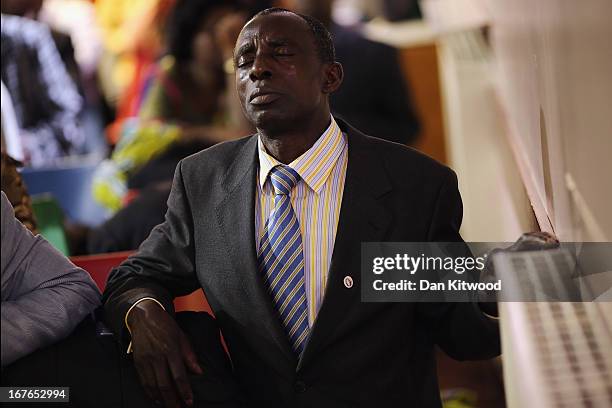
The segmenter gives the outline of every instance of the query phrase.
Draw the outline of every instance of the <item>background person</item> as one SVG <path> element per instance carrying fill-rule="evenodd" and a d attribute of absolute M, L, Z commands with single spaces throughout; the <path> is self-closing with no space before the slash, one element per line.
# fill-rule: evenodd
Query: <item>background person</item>
<path fill-rule="evenodd" d="M 78 115 L 82 108 L 83 101 L 60 56 L 48 28 L 43 24 L 23 17 L 1 14 L 1 39 L 2 43 L 1 78 L 12 99 L 22 142 L 24 154 L 23 164 L 36 167 L 52 165 L 63 157 L 83 153 L 85 141 L 78 119 Z"/>
<path fill-rule="evenodd" d="M 367 134 L 403 144 L 412 144 L 416 141 L 420 127 L 418 118 L 410 98 L 409 86 L 402 71 L 397 50 L 385 44 L 369 40 L 361 34 L 359 26 L 347 27 L 335 23 L 332 18 L 332 8 L 335 0 L 278 0 L 277 4 L 288 9 L 315 17 L 325 25 L 332 34 L 338 62 L 342 63 L 344 68 L 343 86 L 330 97 L 331 109 L 334 115 L 345 120 Z"/>
<path fill-rule="evenodd" d="M 246 16 L 237 2 L 214 0 L 179 0 L 171 11 L 165 28 L 166 54 L 151 68 L 140 86 L 136 111 L 136 116 L 122 121 L 121 137 L 110 159 L 101 164 L 94 182 L 94 196 L 99 202 L 113 211 L 118 211 L 123 205 L 128 189 L 142 189 L 153 183 L 170 181 L 175 167 L 179 160 L 217 142 L 235 137 L 245 131 L 245 122 L 231 89 L 226 86 L 226 74 L 224 70 L 224 56 L 231 53 L 231 46 Z M 234 39 L 222 41 L 228 35 Z"/>

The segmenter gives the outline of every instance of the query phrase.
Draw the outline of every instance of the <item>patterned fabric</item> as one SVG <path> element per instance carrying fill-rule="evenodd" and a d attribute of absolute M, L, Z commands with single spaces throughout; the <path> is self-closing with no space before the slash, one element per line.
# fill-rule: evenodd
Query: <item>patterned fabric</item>
<path fill-rule="evenodd" d="M 4 193 L 14 209 L 15 217 L 34 235 L 38 234 L 36 220 L 32 206 L 31 198 L 20 174 L 17 168 L 23 166 L 20 162 L 14 159 L 3 151 L 0 152 L 1 158 L 1 189 Z"/>
<path fill-rule="evenodd" d="M 137 118 L 133 118 L 124 122 L 123 134 L 110 159 L 105 160 L 99 165 L 94 174 L 92 191 L 95 200 L 106 208 L 115 211 L 121 209 L 128 191 L 127 178 L 152 158 L 160 154 L 180 137 L 180 129 L 177 125 L 156 120 L 142 121 Z"/>
<path fill-rule="evenodd" d="M 274 304 L 295 352 L 299 356 L 303 350 L 309 331 L 307 305 L 304 281 L 304 259 L 301 233 L 298 221 L 291 204 L 290 196 L 291 192 L 301 177 L 290 167 L 280 165 L 274 167 L 269 174 L 270 179 L 274 192 L 274 208 L 267 222 L 262 235 L 258 252 L 259 270 L 266 282 L 270 293 L 274 300 Z"/>
<path fill-rule="evenodd" d="M 335 240 L 346 174 L 348 147 L 346 139 L 332 116 L 330 125 L 312 147 L 288 165 L 298 173 L 301 179 L 297 184 L 291 197 L 291 202 L 297 217 L 303 238 L 306 297 L 308 304 L 309 325 L 313 324 L 323 299 Z M 272 168 L 280 163 L 266 152 L 261 140 L 259 140 L 259 170 L 255 204 L 255 226 L 257 247 L 274 204 L 274 192 L 268 176 Z"/>
<path fill-rule="evenodd" d="M 49 29 L 44 25 L 35 21 L 15 16 L 1 15 L 1 32 L 2 50 L 1 77 L 12 98 L 25 153 L 25 161 L 27 165 L 40 166 L 51 164 L 63 156 L 81 152 L 85 139 L 78 124 L 77 117 L 82 107 L 83 102 L 75 85 L 68 74 L 51 36 Z"/>
<path fill-rule="evenodd" d="M 199 107 L 184 98 L 174 78 L 176 66 L 173 56 L 165 56 L 150 69 L 140 87 L 140 92 L 134 96 L 135 116 L 126 118 L 116 122 L 118 139 L 111 158 L 103 162 L 95 172 L 93 194 L 96 201 L 113 212 L 122 208 L 128 189 L 127 179 L 149 161 L 165 152 L 180 139 L 182 130 L 179 124 L 200 125 L 226 125 L 228 119 L 222 111 L 210 117 L 200 112 Z"/>

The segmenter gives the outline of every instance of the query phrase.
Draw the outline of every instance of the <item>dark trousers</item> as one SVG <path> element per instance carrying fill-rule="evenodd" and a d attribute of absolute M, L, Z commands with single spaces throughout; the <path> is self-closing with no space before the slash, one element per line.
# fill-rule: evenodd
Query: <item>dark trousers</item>
<path fill-rule="evenodd" d="M 140 384 L 131 356 L 125 353 L 125 349 L 117 343 L 112 335 L 103 335 L 94 318 L 86 318 L 69 337 L 49 347 L 37 351 L 17 361 L 3 370 L 1 380 L 2 386 L 55 386 L 70 387 L 70 403 L 44 404 L 45 407 L 112 408 L 116 407 L 135 408 L 154 406 L 147 398 Z M 191 379 L 195 407 L 245 407 L 240 389 L 234 379 L 230 361 L 220 342 L 219 330 L 213 318 L 206 313 L 183 312 L 176 315 L 177 322 L 190 339 L 204 373 L 200 376 L 192 374 Z M 15 403 L 2 406 L 29 407 L 39 407 L 41 403 Z"/>

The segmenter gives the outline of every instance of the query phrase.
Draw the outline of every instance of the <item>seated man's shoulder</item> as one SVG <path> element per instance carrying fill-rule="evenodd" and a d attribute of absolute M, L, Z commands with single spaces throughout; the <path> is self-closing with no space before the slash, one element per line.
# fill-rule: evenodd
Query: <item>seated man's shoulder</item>
<path fill-rule="evenodd" d="M 250 144 L 256 145 L 256 140 L 252 134 L 251 135 L 235 140 L 220 143 L 196 153 L 182 160 L 182 168 L 183 172 L 188 172 L 195 171 L 199 172 L 204 171 L 220 172 L 225 173 L 229 167 L 233 165 L 237 158 L 244 154 L 244 150 L 249 148 Z"/>

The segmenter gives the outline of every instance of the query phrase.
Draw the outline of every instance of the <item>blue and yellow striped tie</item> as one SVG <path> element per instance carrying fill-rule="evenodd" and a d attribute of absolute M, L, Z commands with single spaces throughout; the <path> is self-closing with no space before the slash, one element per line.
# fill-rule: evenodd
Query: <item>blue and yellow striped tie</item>
<path fill-rule="evenodd" d="M 309 331 L 306 294 L 304 280 L 304 260 L 302 239 L 298 220 L 291 204 L 290 192 L 300 179 L 299 173 L 287 166 L 279 165 L 270 170 L 269 176 L 274 190 L 274 207 L 266 224 L 261 240 L 258 254 L 259 270 L 265 280 L 293 349 L 299 357 L 303 351 Z"/>

